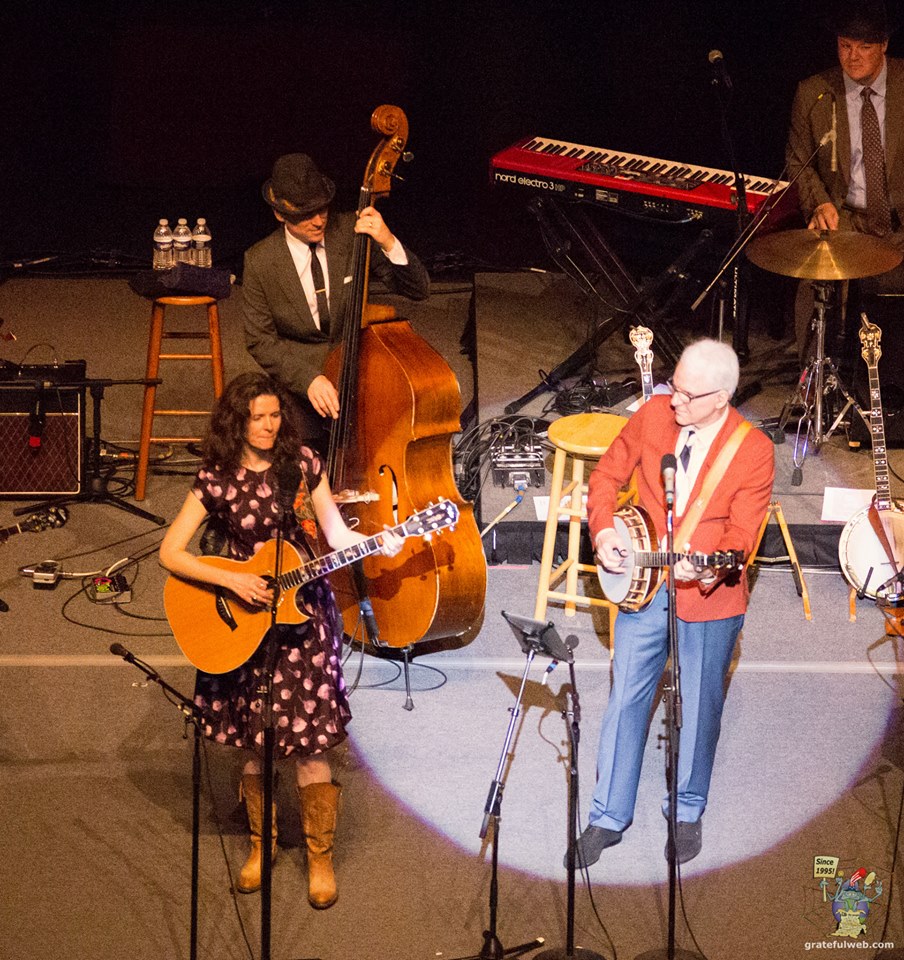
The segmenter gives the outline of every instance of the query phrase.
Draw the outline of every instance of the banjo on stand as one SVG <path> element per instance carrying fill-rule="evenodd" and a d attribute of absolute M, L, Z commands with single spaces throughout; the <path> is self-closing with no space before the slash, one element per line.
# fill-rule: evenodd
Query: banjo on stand
<path fill-rule="evenodd" d="M 653 394 L 652 360 L 654 356 L 651 348 L 654 336 L 652 331 L 648 328 L 643 326 L 635 326 L 630 329 L 629 337 L 631 345 L 635 348 L 634 358 L 640 368 L 643 397 L 643 403 L 649 402 Z"/>
<path fill-rule="evenodd" d="M 871 437 L 876 491 L 871 503 L 854 514 L 846 523 L 839 541 L 839 560 L 844 577 L 860 596 L 867 596 L 885 605 L 896 606 L 904 604 L 904 502 L 891 498 L 885 432 L 878 371 L 878 361 L 881 355 L 881 330 L 862 313 L 860 335 L 862 347 L 861 353 L 868 367 L 870 404 L 869 423 Z"/>

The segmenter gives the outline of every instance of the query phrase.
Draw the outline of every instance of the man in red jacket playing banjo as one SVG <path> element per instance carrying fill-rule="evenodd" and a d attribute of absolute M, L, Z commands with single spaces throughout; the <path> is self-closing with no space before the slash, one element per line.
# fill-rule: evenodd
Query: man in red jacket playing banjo
<path fill-rule="evenodd" d="M 625 570 L 628 550 L 613 525 L 618 493 L 636 471 L 639 505 L 647 512 L 662 544 L 666 541 L 666 500 L 662 475 L 662 456 L 675 454 L 675 551 L 708 554 L 736 550 L 746 558 L 753 548 L 770 499 L 774 476 L 773 443 L 760 431 L 753 429 L 729 403 L 739 381 L 738 359 L 731 348 L 715 340 L 700 340 L 684 350 L 670 384 L 671 396 L 655 396 L 633 415 L 592 472 L 589 487 L 589 526 L 599 563 L 612 574 Z M 676 851 L 680 863 L 694 858 L 702 848 L 702 815 L 706 806 L 724 700 L 724 681 L 748 603 L 746 574 L 698 567 L 685 558 L 675 565 L 679 651 L 683 712 L 679 751 Z M 639 612 L 620 612 L 615 624 L 613 682 L 600 736 L 596 784 L 590 808 L 589 825 L 578 840 L 577 865 L 596 863 L 604 849 L 619 842 L 632 821 L 652 702 L 668 656 L 668 590 L 664 587 Z M 689 536 L 680 528 L 683 518 L 696 513 L 700 515 Z M 721 476 L 707 499 L 704 487 L 709 473 Z M 668 795 L 662 809 L 668 815 Z"/>

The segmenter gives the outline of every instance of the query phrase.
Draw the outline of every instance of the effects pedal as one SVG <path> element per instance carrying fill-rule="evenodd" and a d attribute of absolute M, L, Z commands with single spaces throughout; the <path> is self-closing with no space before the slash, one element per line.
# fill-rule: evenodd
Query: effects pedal
<path fill-rule="evenodd" d="M 88 596 L 94 603 L 126 603 L 131 601 L 131 590 L 124 576 L 120 574 L 109 576 L 96 575 L 92 578 L 88 586 Z"/>

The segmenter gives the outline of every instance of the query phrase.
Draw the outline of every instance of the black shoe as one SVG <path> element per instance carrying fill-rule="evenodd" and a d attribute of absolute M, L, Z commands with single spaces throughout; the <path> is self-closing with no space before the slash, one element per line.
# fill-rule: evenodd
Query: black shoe
<path fill-rule="evenodd" d="M 598 861 L 603 850 L 619 843 L 622 838 L 622 832 L 592 825 L 586 828 L 578 839 L 575 846 L 575 866 L 579 868 L 592 865 Z M 567 870 L 568 864 L 568 855 L 566 851 L 563 863 Z"/>
<path fill-rule="evenodd" d="M 677 861 L 682 864 L 694 859 L 702 850 L 702 819 L 695 822 L 676 821 L 676 829 L 675 842 Z M 668 861 L 668 839 L 665 848 L 665 856 Z"/>

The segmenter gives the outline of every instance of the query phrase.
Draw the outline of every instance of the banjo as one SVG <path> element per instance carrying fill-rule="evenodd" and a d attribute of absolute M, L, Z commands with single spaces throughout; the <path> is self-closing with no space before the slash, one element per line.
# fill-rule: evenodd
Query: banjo
<path fill-rule="evenodd" d="M 616 511 L 613 517 L 613 527 L 627 548 L 623 572 L 611 573 L 598 564 L 597 571 L 600 584 L 607 599 L 622 611 L 636 612 L 648 604 L 664 580 L 665 568 L 682 559 L 688 559 L 698 568 L 741 570 L 745 561 L 741 551 L 721 551 L 711 554 L 660 551 L 658 536 L 647 512 L 641 506 L 627 505 Z"/>
<path fill-rule="evenodd" d="M 652 363 L 654 357 L 651 347 L 653 340 L 653 333 L 649 328 L 642 326 L 635 326 L 630 329 L 629 337 L 631 345 L 635 348 L 634 358 L 639 367 L 641 375 L 643 398 L 643 403 L 649 402 L 653 394 L 653 386 Z"/>
<path fill-rule="evenodd" d="M 863 312 L 859 334 L 862 346 L 862 356 L 867 364 L 869 373 L 870 405 L 869 423 L 872 443 L 876 493 L 871 503 L 854 514 L 846 523 L 839 541 L 839 559 L 843 576 L 859 594 L 887 604 L 897 604 L 904 600 L 904 579 L 901 575 L 904 568 L 904 502 L 891 498 L 883 413 L 878 372 L 881 334 L 880 328 L 869 321 Z"/>

